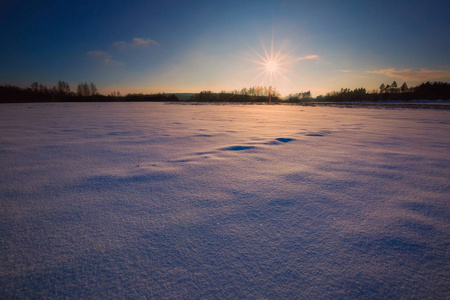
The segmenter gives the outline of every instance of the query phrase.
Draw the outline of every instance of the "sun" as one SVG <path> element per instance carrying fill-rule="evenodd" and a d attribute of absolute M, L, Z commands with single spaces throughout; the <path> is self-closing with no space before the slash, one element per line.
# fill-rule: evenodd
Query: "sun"
<path fill-rule="evenodd" d="M 271 85 L 277 80 L 281 78 L 288 81 L 288 79 L 285 74 L 288 73 L 289 65 L 293 64 L 296 61 L 290 57 L 290 53 L 293 49 L 291 51 L 285 52 L 282 45 L 275 50 L 274 42 L 272 36 L 272 41 L 270 47 L 266 47 L 263 42 L 261 44 L 263 52 L 261 53 L 252 48 L 250 48 L 255 56 L 252 58 L 247 60 L 252 62 L 258 65 L 256 69 L 259 73 L 255 79 L 262 78 L 263 83 Z"/>
<path fill-rule="evenodd" d="M 269 60 L 265 62 L 265 68 L 268 73 L 276 73 L 278 70 L 278 62 L 275 60 Z"/>

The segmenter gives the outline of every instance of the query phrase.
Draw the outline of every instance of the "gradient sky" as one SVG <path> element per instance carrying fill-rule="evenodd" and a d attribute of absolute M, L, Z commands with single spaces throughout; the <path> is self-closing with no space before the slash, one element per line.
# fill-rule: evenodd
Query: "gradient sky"
<path fill-rule="evenodd" d="M 274 85 L 283 95 L 310 90 L 314 96 L 344 87 L 351 88 L 364 87 L 369 90 L 377 88 L 383 83 L 395 81 L 413 86 L 425 81 L 450 81 L 450 1 L 415 0 L 401 1 L 343 1 L 244 1 L 110 1 L 2 1 L 0 13 L 0 84 L 29 86 L 34 80 L 52 87 L 59 79 L 69 82 L 73 91 L 79 82 L 94 82 L 103 94 L 118 90 L 123 94 L 130 92 L 189 92 L 231 90 L 254 85 Z M 273 40 L 274 52 L 287 55 L 283 60 L 286 64 L 281 74 L 271 79 L 261 73 L 256 62 L 261 60 L 256 53 L 264 55 L 263 46 L 269 51 Z"/>

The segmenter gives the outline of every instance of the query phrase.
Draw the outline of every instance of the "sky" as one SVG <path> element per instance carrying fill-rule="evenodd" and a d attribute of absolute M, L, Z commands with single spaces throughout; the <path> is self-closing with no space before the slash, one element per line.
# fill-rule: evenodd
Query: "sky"
<path fill-rule="evenodd" d="M 27 86 L 36 81 L 51 87 L 59 80 L 68 81 L 73 91 L 79 82 L 93 82 L 104 95 L 116 90 L 122 93 L 191 92 L 233 90 L 256 85 L 273 86 L 284 96 L 293 93 L 310 91 L 315 96 L 343 88 L 356 88 L 377 89 L 382 83 L 389 84 L 395 81 L 400 85 L 405 82 L 411 87 L 426 81 L 450 81 L 450 1 L 415 0 L 381 1 L 366 0 L 263 1 L 180 1 L 176 0 L 154 1 L 38 1 L 2 1 L 0 13 L 0 84 Z"/>

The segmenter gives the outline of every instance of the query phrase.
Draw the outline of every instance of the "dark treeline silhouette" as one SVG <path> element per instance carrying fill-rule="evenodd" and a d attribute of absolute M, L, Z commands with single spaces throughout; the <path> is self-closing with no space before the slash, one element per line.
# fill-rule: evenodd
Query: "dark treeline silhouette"
<path fill-rule="evenodd" d="M 174 102 L 179 101 L 178 97 L 174 95 L 167 95 L 162 93 L 159 93 L 155 94 L 126 94 L 128 95 L 122 97 L 125 101 L 138 102 L 159 102 L 163 101 Z"/>
<path fill-rule="evenodd" d="M 273 95 L 271 99 L 274 103 L 300 103 L 317 101 L 322 102 L 371 101 L 376 101 L 399 100 L 403 101 L 420 100 L 450 100 L 450 84 L 442 82 L 427 82 L 415 87 L 409 88 L 405 82 L 399 88 L 395 81 L 391 84 L 382 84 L 378 90 L 367 92 L 365 88 L 357 88 L 353 90 L 346 88 L 342 88 L 341 90 L 328 93 L 324 96 L 321 95 L 313 98 L 310 91 L 291 94 L 285 97 L 282 101 L 278 92 L 274 88 L 260 87 L 260 86 L 227 92 L 214 93 L 210 91 L 203 91 L 197 94 L 192 95 L 190 101 L 199 102 L 269 102 L 269 94 Z"/>
<path fill-rule="evenodd" d="M 346 88 L 313 98 L 310 91 L 291 94 L 281 100 L 279 92 L 275 88 L 258 86 L 231 91 L 223 91 L 219 93 L 214 93 L 210 91 L 203 91 L 197 94 L 193 94 L 188 101 L 197 102 L 239 102 L 262 103 L 271 101 L 275 103 L 289 103 L 320 102 L 373 101 L 399 100 L 403 101 L 418 100 L 450 100 L 450 83 L 438 82 L 427 82 L 415 87 L 409 88 L 405 82 L 399 88 L 395 81 L 391 84 L 381 84 L 380 89 L 369 92 L 364 88 L 358 88 L 353 90 Z M 63 81 L 59 81 L 56 85 L 50 88 L 36 82 L 32 83 L 30 87 L 25 88 L 9 85 L 0 86 L 0 103 L 55 102 L 159 102 L 164 101 L 171 102 L 180 101 L 177 96 L 164 94 L 128 94 L 124 96 L 115 91 L 106 96 L 99 94 L 94 83 L 79 83 L 75 92 L 71 91 L 69 84 Z"/>
<path fill-rule="evenodd" d="M 291 103 L 309 101 L 313 100 L 313 99 L 310 91 L 306 92 L 302 92 L 298 93 L 290 94 L 285 98 L 285 101 Z"/>
<path fill-rule="evenodd" d="M 407 84 L 405 83 L 399 88 L 395 81 L 391 84 L 381 84 L 379 91 L 373 91 L 369 93 L 363 88 L 358 88 L 353 90 L 345 88 L 338 92 L 333 92 L 329 93 L 324 96 L 317 96 L 315 100 L 320 101 L 338 102 L 347 101 L 375 101 L 398 100 L 406 101 L 417 100 L 450 100 L 450 84 L 442 82 L 426 82 L 416 87 L 408 88 Z"/>
<path fill-rule="evenodd" d="M 240 90 L 228 91 L 223 91 L 219 93 L 214 93 L 210 91 L 203 91 L 197 94 L 192 95 L 189 101 L 198 102 L 254 102 L 256 103 L 269 102 L 269 96 L 272 102 L 281 102 L 280 95 L 278 91 L 274 88 L 271 87 L 255 86 L 248 88 L 244 88 Z"/>
<path fill-rule="evenodd" d="M 122 97 L 119 92 L 113 92 L 107 96 L 99 94 L 97 88 L 94 83 L 79 83 L 75 92 L 71 91 L 69 84 L 63 81 L 59 81 L 54 87 L 50 88 L 37 82 L 32 83 L 30 87 L 25 88 L 9 85 L 0 86 L 0 103 L 19 103 L 42 102 L 129 102 L 140 101 L 144 102 L 155 101 L 180 101 L 175 95 L 157 94 L 128 94 Z"/>

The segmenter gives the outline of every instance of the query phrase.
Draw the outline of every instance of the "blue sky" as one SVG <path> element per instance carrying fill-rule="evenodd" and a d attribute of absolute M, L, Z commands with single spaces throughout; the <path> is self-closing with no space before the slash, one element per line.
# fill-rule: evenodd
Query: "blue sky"
<path fill-rule="evenodd" d="M 68 81 L 73 90 L 78 82 L 94 82 L 102 93 L 119 90 L 123 93 L 134 92 L 187 92 L 231 90 L 254 85 L 273 85 L 283 94 L 311 90 L 314 96 L 345 87 L 375 89 L 382 83 L 406 82 L 411 86 L 426 81 L 450 81 L 450 34 L 449 1 L 244 1 L 167 1 L 5 1 L 0 12 L 0 83 L 27 86 L 36 81 L 52 86 L 59 80 Z M 269 51 L 272 43 L 274 52 L 286 57 L 277 61 L 277 72 L 270 77 L 266 73 L 264 47 Z"/>

